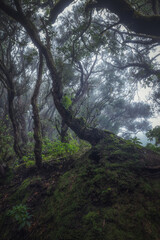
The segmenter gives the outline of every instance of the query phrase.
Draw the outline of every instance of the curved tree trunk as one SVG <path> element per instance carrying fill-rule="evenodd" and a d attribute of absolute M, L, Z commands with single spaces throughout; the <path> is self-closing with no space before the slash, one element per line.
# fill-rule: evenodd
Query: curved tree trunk
<path fill-rule="evenodd" d="M 37 46 L 42 52 L 45 57 L 47 66 L 50 72 L 53 84 L 53 89 L 52 93 L 55 105 L 63 120 L 77 135 L 80 138 L 89 142 L 93 145 L 96 145 L 101 139 L 105 137 L 109 134 L 112 134 L 108 131 L 104 131 L 100 129 L 96 128 L 92 128 L 87 126 L 82 118 L 75 118 L 70 110 L 65 108 L 62 102 L 63 95 L 62 80 L 55 66 L 53 57 L 52 56 L 51 51 L 39 42 L 37 42 Z"/>
<path fill-rule="evenodd" d="M 42 165 L 42 139 L 41 128 L 41 124 L 39 115 L 39 111 L 38 107 L 37 102 L 38 97 L 41 84 L 42 80 L 43 66 L 43 59 L 42 54 L 40 54 L 38 74 L 36 83 L 33 95 L 31 99 L 32 109 L 33 107 L 33 112 L 34 130 L 34 136 L 35 144 L 34 151 L 36 163 L 36 164 L 39 169 Z"/>

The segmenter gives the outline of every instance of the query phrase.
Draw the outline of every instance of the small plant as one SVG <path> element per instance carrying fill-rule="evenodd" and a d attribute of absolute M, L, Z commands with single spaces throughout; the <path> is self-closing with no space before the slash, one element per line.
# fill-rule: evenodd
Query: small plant
<path fill-rule="evenodd" d="M 142 144 L 139 138 L 135 137 L 133 138 L 132 138 L 128 140 L 126 140 L 126 144 L 129 148 L 130 147 L 134 146 L 140 149 L 142 148 Z"/>
<path fill-rule="evenodd" d="M 130 139 L 133 144 L 138 145 L 142 145 L 142 144 L 139 138 L 135 137 Z"/>
<path fill-rule="evenodd" d="M 18 229 L 20 230 L 27 227 L 30 227 L 31 223 L 30 222 L 31 215 L 28 213 L 28 209 L 27 209 L 26 205 L 21 204 L 16 206 L 15 206 L 10 210 L 8 211 L 8 215 L 12 217 L 11 218 L 19 225 L 19 228 Z"/>
<path fill-rule="evenodd" d="M 51 139 L 45 138 L 43 142 L 43 157 L 44 159 L 44 155 L 46 160 L 48 159 L 49 161 L 51 157 L 52 158 L 62 157 L 62 158 L 70 156 L 77 152 L 79 149 L 79 145 L 76 140 L 73 139 L 68 142 L 69 143 L 64 143 L 58 140 L 54 141 L 49 140 Z M 47 159 L 46 158 L 46 154 L 47 156 Z"/>
<path fill-rule="evenodd" d="M 27 156 L 23 156 L 23 158 L 22 159 L 25 164 L 26 168 L 28 168 L 35 165 L 34 157 L 33 153 L 29 153 Z"/>
<path fill-rule="evenodd" d="M 64 95 L 62 99 L 62 103 L 65 108 L 68 109 L 71 105 L 72 104 L 72 100 L 71 100 L 70 96 L 66 95 Z"/>

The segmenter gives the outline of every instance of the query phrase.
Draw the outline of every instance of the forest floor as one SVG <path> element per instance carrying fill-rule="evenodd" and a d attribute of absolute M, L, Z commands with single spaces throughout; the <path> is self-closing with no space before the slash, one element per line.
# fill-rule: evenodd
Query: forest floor
<path fill-rule="evenodd" d="M 98 240 L 160 240 L 160 172 L 159 167 L 160 159 L 160 155 L 147 151 L 146 149 L 133 146 L 133 144 L 117 142 L 116 138 L 109 141 L 105 140 L 90 150 L 79 158 L 67 159 L 63 159 L 59 162 L 51 161 L 43 164 L 43 168 L 39 170 L 33 166 L 28 168 L 23 164 L 17 168 L 8 171 L 5 179 L 1 179 L 0 186 L 0 230 L 1 240 L 25 239 L 34 240 Z M 27 205 L 27 213 L 29 217 L 29 225 L 24 224 L 23 228 L 19 229 L 20 222 L 15 219 L 15 215 L 18 214 L 18 210 L 10 217 L 7 212 L 19 205 Z"/>

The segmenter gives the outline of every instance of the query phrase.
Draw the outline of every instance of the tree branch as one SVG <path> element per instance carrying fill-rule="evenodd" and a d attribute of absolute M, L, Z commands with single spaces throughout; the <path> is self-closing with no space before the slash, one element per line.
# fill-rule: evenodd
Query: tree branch
<path fill-rule="evenodd" d="M 160 71 L 160 70 L 155 70 L 151 68 L 148 64 L 142 63 L 128 63 L 128 64 L 121 66 L 119 66 L 111 65 L 115 67 L 123 70 L 123 69 L 132 67 L 136 67 L 145 69 L 146 72 L 152 75 L 156 75 L 159 79 Z"/>
<path fill-rule="evenodd" d="M 92 9 L 93 8 L 97 8 L 108 9 L 112 12 L 119 16 L 121 23 L 125 25 L 132 31 L 139 33 L 160 37 L 160 33 L 159 29 L 160 23 L 160 16 L 147 16 L 143 15 L 134 9 L 131 5 L 127 0 L 97 0 L 95 4 L 90 1 L 87 5 L 86 10 Z"/>
<path fill-rule="evenodd" d="M 158 0 L 153 0 L 151 1 L 152 3 L 152 7 L 154 14 L 159 15 L 159 5 Z"/>
<path fill-rule="evenodd" d="M 64 0 L 66 1 L 62 0 L 59 0 L 58 3 L 56 3 L 54 7 L 51 9 L 48 23 L 53 23 L 51 24 L 55 23 L 56 20 L 59 14 L 63 12 L 63 11 L 68 5 L 74 1 L 75 0 Z"/>

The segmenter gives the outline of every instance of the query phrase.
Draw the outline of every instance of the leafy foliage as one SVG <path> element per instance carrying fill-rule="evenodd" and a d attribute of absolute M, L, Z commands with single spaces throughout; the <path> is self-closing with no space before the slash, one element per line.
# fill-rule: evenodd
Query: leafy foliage
<path fill-rule="evenodd" d="M 142 144 L 139 138 L 135 137 L 130 139 L 125 141 L 125 146 L 129 148 L 133 148 L 133 146 L 136 148 L 141 149 L 142 148 Z"/>
<path fill-rule="evenodd" d="M 33 160 L 34 158 L 33 152 L 32 154 L 28 154 L 27 156 L 23 156 L 23 158 L 22 159 L 25 164 L 26 168 L 30 167 L 35 165 L 35 161 Z"/>
<path fill-rule="evenodd" d="M 156 127 L 149 131 L 148 131 L 146 135 L 149 140 L 151 141 L 151 140 L 155 139 L 155 145 L 156 145 L 160 144 L 160 126 L 156 126 Z"/>
<path fill-rule="evenodd" d="M 43 160 L 46 161 L 52 160 L 56 158 L 63 158 L 68 157 L 78 152 L 81 146 L 82 149 L 82 144 L 84 148 L 88 148 L 88 144 L 86 143 L 80 143 L 80 144 L 74 139 L 73 138 L 67 142 L 64 143 L 59 140 L 52 140 L 46 137 L 43 139 L 42 156 Z M 26 147 L 27 151 L 26 155 L 23 156 L 22 160 L 27 168 L 28 168 L 35 165 L 34 155 L 33 150 L 33 142 L 29 142 Z"/>
<path fill-rule="evenodd" d="M 63 157 L 62 158 L 70 156 L 77 152 L 79 149 L 79 145 L 76 140 L 73 139 L 71 140 L 67 143 L 62 143 L 62 142 L 58 140 L 52 141 L 48 138 L 45 138 L 43 144 L 43 159 L 48 160 L 59 157 Z"/>
<path fill-rule="evenodd" d="M 67 95 L 66 95 L 64 96 L 63 97 L 62 102 L 63 106 L 67 109 L 71 106 L 72 102 L 71 98 Z"/>
<path fill-rule="evenodd" d="M 20 204 L 20 205 L 15 206 L 10 210 L 8 211 L 8 215 L 11 216 L 14 221 L 16 221 L 16 222 L 19 226 L 18 230 L 19 229 L 20 230 L 27 227 L 30 227 L 31 223 L 30 222 L 31 215 L 28 213 L 28 209 L 27 209 L 26 205 L 24 205 Z"/>
<path fill-rule="evenodd" d="M 134 144 L 140 146 L 138 145 L 142 145 L 142 144 L 139 138 L 135 137 L 133 138 L 131 138 L 130 141 Z"/>
<path fill-rule="evenodd" d="M 149 143 L 146 145 L 146 148 L 155 152 L 160 153 L 160 147 L 157 146 L 153 144 Z"/>

